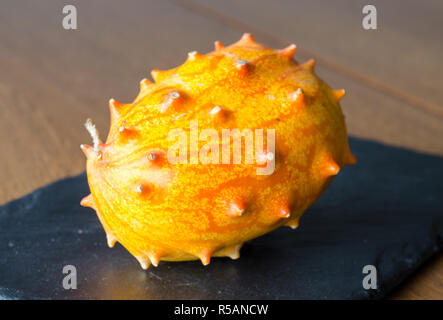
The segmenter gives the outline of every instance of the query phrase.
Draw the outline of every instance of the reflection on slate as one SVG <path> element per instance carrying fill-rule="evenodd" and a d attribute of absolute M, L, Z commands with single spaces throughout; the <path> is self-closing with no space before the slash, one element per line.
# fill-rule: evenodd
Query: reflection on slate
<path fill-rule="evenodd" d="M 203 267 L 200 262 L 160 263 L 159 267 L 143 271 L 136 260 L 118 244 L 112 250 L 107 247 L 104 233 L 93 211 L 79 206 L 80 199 L 89 192 L 85 175 L 58 181 L 29 195 L 0 207 L 0 298 L 113 299 L 327 299 L 367 299 L 383 297 L 429 257 L 443 247 L 443 158 L 421 154 L 372 142 L 351 139 L 351 147 L 359 161 L 358 165 L 345 168 L 317 202 L 305 214 L 298 229 L 282 228 L 246 244 L 241 251 L 241 259 L 214 258 L 209 266 Z M 362 286 L 362 270 L 364 265 L 376 265 L 378 272 L 378 290 L 365 290 Z M 64 290 L 62 286 L 64 265 L 74 265 L 77 270 L 77 290 Z"/>

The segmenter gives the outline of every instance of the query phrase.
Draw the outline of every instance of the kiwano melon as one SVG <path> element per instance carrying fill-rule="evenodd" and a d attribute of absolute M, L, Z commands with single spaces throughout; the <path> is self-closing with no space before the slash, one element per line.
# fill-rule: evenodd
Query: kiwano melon
<path fill-rule="evenodd" d="M 84 145 L 80 146 L 87 157 L 87 175 L 91 192 L 80 203 L 94 209 L 107 235 L 108 244 L 111 248 L 117 240 L 136 258 L 144 269 L 152 265 L 157 266 L 160 261 L 182 261 L 200 259 L 204 265 L 209 264 L 211 257 L 227 257 L 237 259 L 243 243 L 282 226 L 296 228 L 303 213 L 321 194 L 343 166 L 357 162 L 349 148 L 346 127 L 338 101 L 344 96 L 344 90 L 333 90 L 313 73 L 314 61 L 299 63 L 294 60 L 295 44 L 278 51 L 256 43 L 250 34 L 244 34 L 240 40 L 227 48 L 217 41 L 214 51 L 204 55 L 192 51 L 183 65 L 166 71 L 152 70 L 154 83 L 142 79 L 140 93 L 131 104 L 122 104 L 112 99 L 109 103 L 111 118 L 110 130 L 105 143 L 101 141 L 93 124 L 88 120 L 86 125 L 93 138 L 93 146 Z M 180 128 L 187 136 L 171 140 L 171 133 Z M 236 158 L 234 140 L 240 138 L 240 157 Z M 254 145 L 255 159 L 251 162 L 249 148 Z M 259 133 L 267 133 L 269 137 L 273 131 L 273 140 L 263 138 Z M 266 174 L 258 174 L 258 169 L 272 168 Z M 222 143 L 227 156 L 218 148 Z M 224 136 L 226 129 L 233 134 Z M 176 148 L 180 140 L 182 147 Z"/>

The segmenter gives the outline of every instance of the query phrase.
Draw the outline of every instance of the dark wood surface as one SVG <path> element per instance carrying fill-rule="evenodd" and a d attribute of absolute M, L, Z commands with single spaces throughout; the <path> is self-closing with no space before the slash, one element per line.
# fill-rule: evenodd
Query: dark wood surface
<path fill-rule="evenodd" d="M 84 119 L 91 117 L 103 133 L 107 132 L 109 119 L 107 101 L 112 97 L 122 102 L 132 101 L 138 91 L 139 81 L 148 76 L 151 69 L 165 69 L 183 63 L 187 52 L 195 50 L 203 52 L 211 51 L 215 39 L 227 44 L 237 41 L 243 32 L 251 32 L 257 40 L 274 47 L 283 47 L 293 42 L 298 46 L 296 59 L 303 60 L 313 57 L 317 60 L 317 73 L 334 88 L 345 88 L 348 94 L 342 103 L 350 135 L 431 154 L 443 155 L 443 67 L 441 34 L 443 30 L 443 3 L 439 1 L 372 1 L 378 9 L 378 30 L 364 31 L 361 26 L 363 1 L 295 1 L 235 0 L 213 1 L 204 0 L 130 1 L 72 1 L 78 12 L 78 29 L 67 31 L 62 28 L 62 1 L 37 1 L 1 1 L 0 6 L 0 141 L 3 150 L 0 159 L 0 204 L 9 201 L 57 179 L 82 172 L 85 168 L 85 160 L 78 146 L 90 140 L 83 127 Z M 439 255 L 423 267 L 391 297 L 402 299 L 443 299 L 443 256 Z"/>

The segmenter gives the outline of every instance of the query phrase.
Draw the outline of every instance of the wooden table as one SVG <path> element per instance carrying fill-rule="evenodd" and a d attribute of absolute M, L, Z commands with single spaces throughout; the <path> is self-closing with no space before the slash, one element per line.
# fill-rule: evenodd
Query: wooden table
<path fill-rule="evenodd" d="M 3 151 L 0 160 L 0 204 L 9 201 L 57 179 L 79 173 L 85 169 L 85 159 L 78 146 L 91 140 L 83 127 L 84 119 L 91 117 L 103 133 L 107 132 L 109 119 L 107 102 L 111 96 L 122 102 L 132 101 L 138 91 L 138 82 L 154 68 L 163 69 L 183 63 L 188 51 L 210 52 L 214 39 L 228 44 L 237 40 L 243 32 L 251 32 L 257 40 L 273 47 L 283 47 L 294 41 L 298 46 L 296 60 L 305 60 L 313 56 L 317 61 L 317 73 L 334 88 L 346 88 L 348 94 L 342 103 L 350 134 L 422 152 L 443 155 L 443 65 L 442 59 L 443 3 L 439 1 L 370 1 L 376 6 L 378 15 L 378 30 L 362 29 L 362 9 L 367 1 L 323 1 L 209 0 L 128 1 L 124 3 L 114 0 L 68 1 L 78 9 L 78 30 L 63 30 L 62 23 L 64 2 L 43 0 L 37 2 L 20 0 L 0 2 L 0 143 Z M 423 267 L 397 291 L 393 293 L 392 298 L 443 299 L 443 255 L 439 255 Z"/>

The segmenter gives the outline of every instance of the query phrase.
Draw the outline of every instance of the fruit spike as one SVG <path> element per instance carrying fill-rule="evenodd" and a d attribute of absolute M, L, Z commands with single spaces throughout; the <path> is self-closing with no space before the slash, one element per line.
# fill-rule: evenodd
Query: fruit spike
<path fill-rule="evenodd" d="M 285 225 L 286 226 L 290 227 L 291 229 L 295 229 L 299 226 L 299 222 L 298 218 L 294 218 L 296 219 L 293 219 L 287 222 Z"/>
<path fill-rule="evenodd" d="M 221 113 L 222 111 L 221 107 L 219 106 L 215 106 L 214 109 L 213 107 L 209 113 L 213 116 L 214 116 Z"/>
<path fill-rule="evenodd" d="M 215 50 L 218 51 L 223 49 L 224 47 L 224 45 L 219 41 L 215 41 L 214 46 Z"/>
<path fill-rule="evenodd" d="M 196 51 L 193 51 L 188 53 L 188 61 L 193 61 L 202 57 L 203 57 L 200 53 Z"/>
<path fill-rule="evenodd" d="M 156 267 L 158 266 L 161 256 L 161 255 L 157 253 L 152 252 L 150 253 L 145 253 L 142 255 L 137 256 L 136 258 L 143 269 L 146 270 L 151 264 Z"/>
<path fill-rule="evenodd" d="M 157 267 L 160 261 L 161 255 L 154 253 L 150 254 L 148 254 L 148 256 L 151 262 L 151 264 L 155 266 L 156 267 Z"/>
<path fill-rule="evenodd" d="M 357 162 L 357 160 L 355 156 L 350 152 L 346 155 L 345 164 L 346 165 L 355 165 Z"/>
<path fill-rule="evenodd" d="M 242 73 L 246 73 L 248 71 L 249 65 L 247 61 L 243 60 L 238 60 L 236 63 L 236 68 L 242 72 Z"/>
<path fill-rule="evenodd" d="M 95 210 L 94 200 L 93 199 L 91 194 L 90 194 L 86 196 L 81 200 L 80 204 L 85 207 L 89 207 Z"/>
<path fill-rule="evenodd" d="M 154 84 L 147 79 L 145 78 L 140 81 L 140 89 L 143 90 L 144 90 L 151 86 L 152 84 Z"/>
<path fill-rule="evenodd" d="M 289 218 L 290 216 L 290 209 L 286 206 L 279 208 L 278 213 L 281 218 Z"/>
<path fill-rule="evenodd" d="M 97 154 L 94 149 L 94 147 L 87 145 L 83 144 L 79 146 L 87 158 L 90 158 L 94 156 L 97 156 Z"/>
<path fill-rule="evenodd" d="M 149 267 L 151 263 L 148 257 L 136 256 L 136 258 L 140 265 L 143 270 L 147 270 Z"/>
<path fill-rule="evenodd" d="M 120 109 L 121 109 L 123 105 L 114 99 L 112 97 L 109 101 L 109 106 L 111 119 L 111 123 L 114 123 L 118 121 L 121 117 L 120 113 L 121 113 Z"/>
<path fill-rule="evenodd" d="M 294 92 L 292 92 L 288 95 L 290 96 L 289 98 L 293 101 L 300 105 L 304 103 L 305 99 L 304 93 L 302 89 L 300 88 L 299 88 Z"/>
<path fill-rule="evenodd" d="M 135 190 L 136 192 L 141 194 L 142 192 L 143 194 L 144 189 L 143 185 L 140 184 L 139 186 L 138 184 Z"/>
<path fill-rule="evenodd" d="M 341 100 L 344 97 L 346 93 L 344 89 L 339 89 L 341 90 L 333 90 L 333 93 L 335 97 L 337 100 Z"/>
<path fill-rule="evenodd" d="M 242 44 L 254 44 L 256 43 L 253 37 L 250 33 L 244 33 L 240 40 L 236 43 L 239 45 Z"/>
<path fill-rule="evenodd" d="M 316 63 L 314 59 L 310 59 L 304 63 L 303 64 L 304 68 L 305 67 L 312 72 L 313 72 L 314 68 Z"/>
<path fill-rule="evenodd" d="M 209 264 L 211 259 L 211 255 L 213 254 L 214 250 L 212 249 L 204 249 L 198 256 L 204 266 L 208 265 Z"/>
<path fill-rule="evenodd" d="M 130 139 L 134 139 L 138 137 L 137 131 L 134 129 L 123 126 L 120 126 L 118 130 L 120 139 L 123 143 L 128 141 Z"/>
<path fill-rule="evenodd" d="M 340 170 L 340 168 L 338 164 L 334 161 L 332 160 L 327 163 L 326 168 L 327 175 L 334 176 L 338 174 Z"/>
<path fill-rule="evenodd" d="M 200 260 L 205 265 L 209 264 L 212 257 L 227 257 L 237 259 L 243 243 L 282 226 L 296 228 L 303 213 L 320 195 L 343 167 L 357 162 L 349 148 L 344 117 L 339 106 L 344 90 L 334 91 L 313 73 L 314 61 L 310 60 L 301 65 L 293 59 L 295 44 L 276 51 L 257 43 L 250 34 L 245 34 L 238 42 L 226 47 L 219 42 L 215 42 L 215 51 L 208 54 L 192 52 L 181 66 L 166 71 L 152 70 L 153 84 L 145 79 L 140 82 L 140 92 L 132 104 L 122 104 L 110 99 L 111 126 L 105 144 L 101 142 L 96 128 L 89 119 L 85 125 L 93 140 L 93 146 L 82 145 L 81 149 L 87 157 L 87 174 L 91 194 L 82 200 L 81 204 L 94 209 L 107 235 L 108 243 L 112 247 L 117 240 L 137 259 L 143 270 L 162 261 Z M 186 149 L 191 150 L 191 124 L 197 121 L 199 134 L 208 128 L 222 136 L 225 129 L 260 131 L 269 138 L 270 129 L 275 131 L 275 144 L 263 137 L 263 145 L 254 146 L 254 161 L 250 164 L 245 162 L 246 149 L 240 163 L 205 164 L 201 161 L 180 163 L 169 160 L 169 152 L 176 142 L 167 138 L 174 128 L 189 133 Z M 257 175 L 257 169 L 266 169 L 270 163 L 276 166 L 266 175 Z M 230 149 L 235 150 L 232 138 Z M 235 158 L 231 151 L 231 162 Z M 192 159 L 187 153 L 185 159 Z"/>
<path fill-rule="evenodd" d="M 160 104 L 159 109 L 160 112 L 163 113 L 167 111 L 170 107 L 175 105 L 176 106 L 180 105 L 182 102 L 182 97 L 179 91 L 176 90 L 169 93 L 164 97 L 164 102 Z"/>
<path fill-rule="evenodd" d="M 117 240 L 115 236 L 114 237 L 111 233 L 107 233 L 106 235 L 108 247 L 111 248 L 113 248 Z"/>
<path fill-rule="evenodd" d="M 279 50 L 279 53 L 284 56 L 285 56 L 290 59 L 292 59 L 297 48 L 295 44 L 292 44 L 287 47 L 283 49 Z"/>
<path fill-rule="evenodd" d="M 240 256 L 240 250 L 243 245 L 243 243 L 239 244 L 237 244 L 232 246 L 226 247 L 223 251 L 223 255 L 232 259 L 233 260 L 235 260 L 239 258 Z"/>
<path fill-rule="evenodd" d="M 237 217 L 242 216 L 245 212 L 246 210 L 244 202 L 240 200 L 237 200 L 230 202 L 227 214 L 232 217 Z"/>

